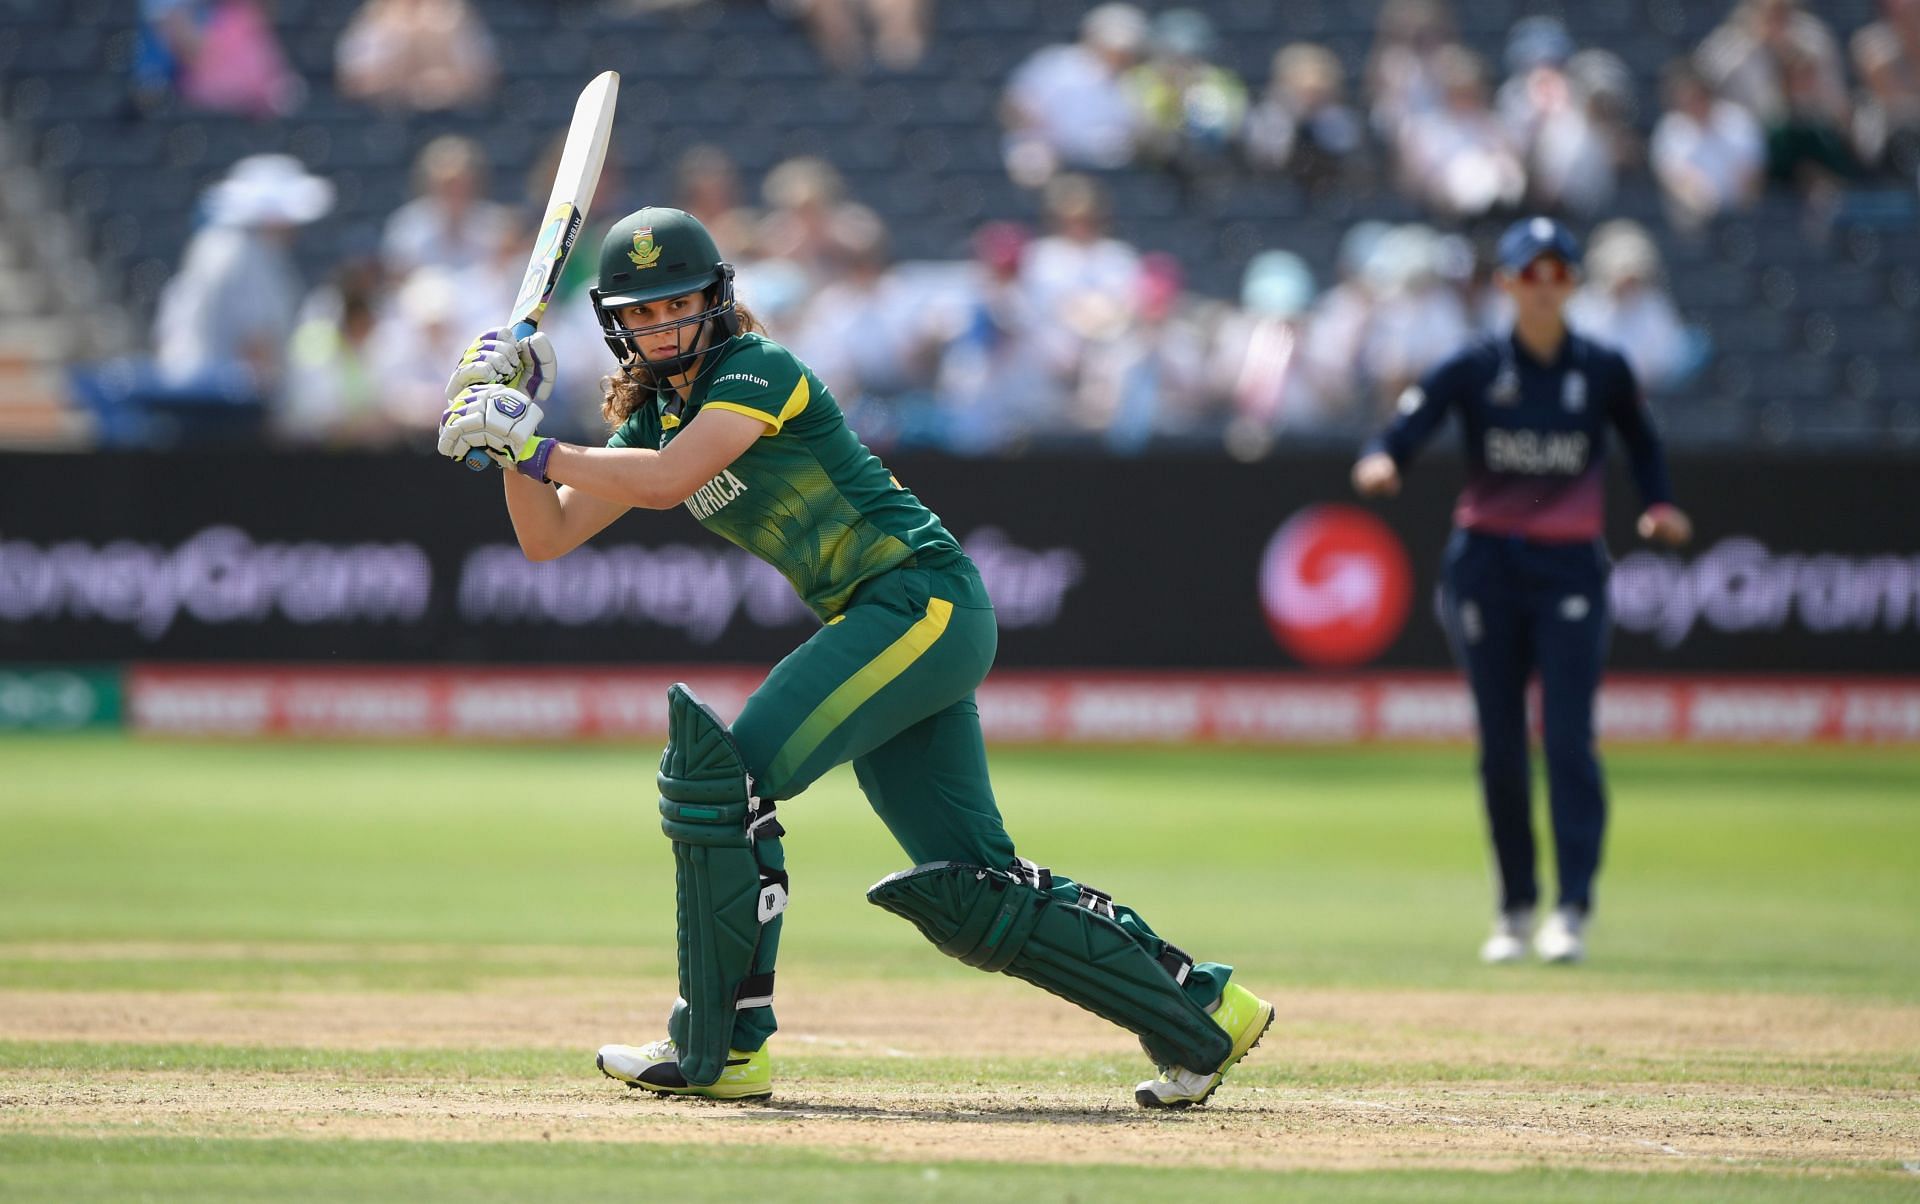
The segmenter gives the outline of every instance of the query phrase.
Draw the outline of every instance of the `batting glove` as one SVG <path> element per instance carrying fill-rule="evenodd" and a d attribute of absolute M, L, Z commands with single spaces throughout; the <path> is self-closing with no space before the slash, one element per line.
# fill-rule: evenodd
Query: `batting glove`
<path fill-rule="evenodd" d="M 536 434 L 543 415 L 541 408 L 520 391 L 501 385 L 480 385 L 464 391 L 442 415 L 438 448 L 441 454 L 456 460 L 464 459 L 470 449 L 478 448 L 503 468 L 510 468 L 536 480 L 546 480 L 545 468 L 555 440 Z"/>
<path fill-rule="evenodd" d="M 466 350 L 448 381 L 445 396 L 452 403 L 471 387 L 482 385 L 504 385 L 522 392 L 535 402 L 545 402 L 551 395 L 557 375 L 557 362 L 551 342 L 545 333 L 537 331 L 525 339 L 516 342 L 509 331 L 497 328 L 483 331 Z"/>

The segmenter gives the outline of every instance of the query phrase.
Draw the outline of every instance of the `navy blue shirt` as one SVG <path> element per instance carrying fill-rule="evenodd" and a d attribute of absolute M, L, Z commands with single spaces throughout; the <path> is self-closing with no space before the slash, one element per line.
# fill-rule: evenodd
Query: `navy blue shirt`
<path fill-rule="evenodd" d="M 1396 420 L 1365 449 L 1387 452 L 1402 469 L 1439 429 L 1449 413 L 1458 413 L 1469 467 L 1468 481 L 1455 504 L 1454 524 L 1464 529 L 1557 544 L 1599 539 L 1603 526 L 1606 430 L 1610 424 L 1622 437 L 1645 506 L 1672 501 L 1663 452 L 1630 366 L 1616 350 L 1569 332 L 1554 363 L 1541 363 L 1511 336 L 1483 338 L 1437 366 L 1400 396 Z"/>

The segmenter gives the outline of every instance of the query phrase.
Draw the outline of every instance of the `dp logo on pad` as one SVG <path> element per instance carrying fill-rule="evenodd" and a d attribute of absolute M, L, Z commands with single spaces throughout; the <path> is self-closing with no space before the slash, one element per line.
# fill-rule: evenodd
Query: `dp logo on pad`
<path fill-rule="evenodd" d="M 1400 538 L 1374 515 L 1356 507 L 1330 504 L 1306 507 L 1290 516 L 1268 543 L 1261 562 L 1260 593 L 1267 620 L 1277 642 L 1296 659 L 1310 666 L 1339 667 L 1359 665 L 1379 656 L 1402 631 L 1410 609 L 1413 572 Z"/>

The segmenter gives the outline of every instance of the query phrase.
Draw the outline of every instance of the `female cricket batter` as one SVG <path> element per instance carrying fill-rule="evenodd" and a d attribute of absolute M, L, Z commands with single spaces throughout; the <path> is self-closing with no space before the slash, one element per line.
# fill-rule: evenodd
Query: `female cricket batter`
<path fill-rule="evenodd" d="M 822 621 L 821 629 L 773 669 L 730 728 L 681 685 L 669 690 L 669 741 L 659 767 L 660 812 L 676 861 L 679 991 L 663 1042 L 602 1047 L 596 1062 L 607 1075 L 661 1094 L 731 1099 L 769 1096 L 775 954 L 788 885 L 775 806 L 849 759 L 869 802 L 915 864 L 872 887 L 869 900 L 912 921 L 939 949 L 974 966 L 1018 976 L 1134 1031 L 1163 1073 L 1135 1090 L 1143 1107 L 1201 1105 L 1271 1024 L 1273 1007 L 1234 982 L 1230 966 L 1197 962 L 1156 935 L 1132 909 L 1017 856 L 992 796 L 974 693 L 996 653 L 996 619 L 976 569 L 938 519 L 855 438 L 827 386 L 785 348 L 767 339 L 734 295 L 733 272 L 700 222 L 680 210 L 647 207 L 616 223 L 603 244 L 592 302 L 619 367 L 604 383 L 604 412 L 614 431 L 606 447 L 577 447 L 538 435 L 539 399 L 551 391 L 552 353 L 539 334 L 517 344 L 500 330 L 483 333 L 454 372 L 438 448 L 453 459 L 479 447 L 505 468 L 505 500 L 522 550 L 534 561 L 563 556 L 632 508 L 685 507 L 705 526 L 779 568 Z"/>
<path fill-rule="evenodd" d="M 1490 963 L 1522 959 L 1538 899 L 1532 819 L 1525 686 L 1536 671 L 1541 681 L 1544 738 L 1559 889 L 1558 906 L 1534 934 L 1535 951 L 1548 962 L 1580 961 L 1606 820 L 1604 785 L 1594 745 L 1593 710 L 1608 638 L 1607 554 L 1602 541 L 1605 428 L 1616 427 L 1626 444 L 1644 507 L 1637 526 L 1641 537 L 1677 546 L 1691 538 L 1690 520 L 1672 504 L 1663 453 L 1630 368 L 1619 352 L 1569 331 L 1563 315 L 1578 274 L 1579 246 L 1564 226 L 1536 217 L 1509 227 L 1498 244 L 1498 282 L 1516 309 L 1510 334 L 1470 344 L 1401 396 L 1395 421 L 1368 445 L 1352 472 L 1354 488 L 1365 497 L 1396 495 L 1402 469 L 1454 410 L 1460 417 L 1470 476 L 1455 505 L 1438 602 L 1441 619 L 1474 693 L 1480 736 L 1480 773 L 1500 892 L 1499 913 L 1480 957 Z"/>

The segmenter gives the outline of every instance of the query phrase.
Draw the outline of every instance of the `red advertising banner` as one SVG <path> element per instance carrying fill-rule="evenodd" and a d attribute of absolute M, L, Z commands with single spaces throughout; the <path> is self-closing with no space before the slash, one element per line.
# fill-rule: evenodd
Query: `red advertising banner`
<path fill-rule="evenodd" d="M 665 689 L 685 680 L 725 718 L 735 715 L 764 674 L 750 667 L 699 665 L 631 670 L 245 667 L 137 664 L 128 671 L 125 711 L 129 728 L 144 734 L 170 736 L 401 739 L 656 740 L 664 736 Z M 1319 745 L 1473 739 L 1472 704 L 1459 678 L 1443 674 L 1329 675 L 1008 671 L 994 674 L 978 693 L 987 738 L 997 743 Z M 1603 688 L 1597 722 L 1608 742 L 1803 744 L 1920 744 L 1920 679 L 1817 677 L 1688 677 L 1617 674 Z"/>

